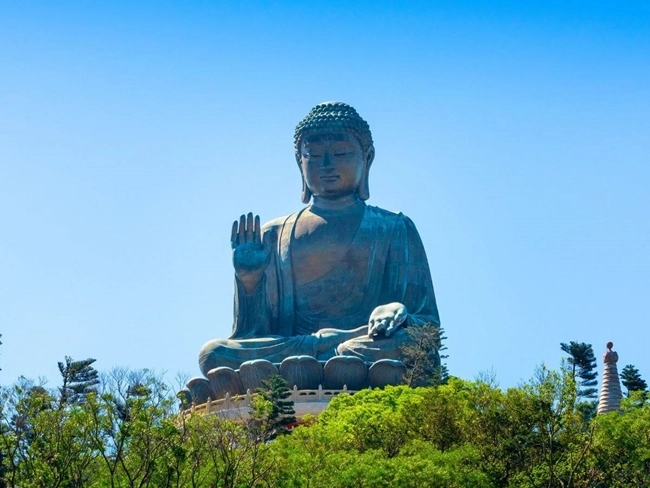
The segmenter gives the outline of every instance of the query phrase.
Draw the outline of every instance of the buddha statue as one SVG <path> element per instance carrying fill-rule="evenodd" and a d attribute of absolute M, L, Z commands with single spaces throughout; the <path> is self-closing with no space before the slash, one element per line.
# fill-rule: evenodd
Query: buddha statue
<path fill-rule="evenodd" d="M 440 323 L 430 272 L 424 248 L 414 224 L 407 216 L 365 204 L 369 197 L 369 174 L 375 154 L 370 128 L 353 107 L 340 102 L 327 102 L 316 105 L 296 127 L 294 139 L 296 160 L 302 179 L 302 203 L 307 206 L 293 214 L 273 220 L 261 226 L 259 217 L 249 213 L 233 223 L 231 237 L 235 275 L 234 322 L 231 338 L 210 340 L 201 348 L 199 359 L 200 369 L 206 377 L 213 369 L 240 368 L 242 363 L 261 359 L 276 364 L 292 356 L 308 356 L 322 362 L 338 356 L 356 357 L 367 363 L 400 358 L 400 346 L 410 339 L 404 328 Z"/>

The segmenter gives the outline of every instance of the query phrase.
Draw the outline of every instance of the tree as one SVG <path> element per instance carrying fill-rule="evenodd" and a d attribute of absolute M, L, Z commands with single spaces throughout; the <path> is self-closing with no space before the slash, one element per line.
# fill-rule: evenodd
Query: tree
<path fill-rule="evenodd" d="M 561 343 L 561 349 L 569 355 L 568 361 L 573 378 L 579 388 L 577 392 L 578 397 L 585 399 L 594 399 L 598 396 L 596 387 L 597 383 L 596 361 L 591 344 L 576 342 L 572 340 L 569 344 L 565 343 Z"/>
<path fill-rule="evenodd" d="M 504 391 L 496 387 L 493 375 L 486 381 L 469 382 L 454 378 L 437 387 L 412 388 L 402 385 L 338 395 L 318 418 L 311 418 L 291 435 L 277 436 L 273 442 L 267 441 L 282 430 L 280 418 L 293 416 L 286 383 L 272 377 L 257 395 L 253 413 L 259 421 L 251 427 L 239 418 L 225 418 L 215 412 L 205 416 L 195 413 L 177 414 L 171 389 L 150 372 L 116 369 L 102 376 L 96 393 L 90 392 L 83 402 L 57 408 L 59 391 L 22 378 L 11 387 L 0 387 L 0 450 L 4 455 L 0 486 L 31 488 L 132 488 L 294 486 L 333 488 L 338 486 L 409 487 L 429 486 L 441 488 L 482 487 L 561 487 L 568 488 L 650 486 L 648 439 L 650 428 L 650 404 L 641 391 L 634 391 L 622 403 L 623 410 L 585 420 L 576 401 L 577 391 L 570 367 L 554 372 L 541 366 L 530 381 Z"/>
<path fill-rule="evenodd" d="M 81 487 L 96 457 L 90 445 L 87 427 L 87 416 L 79 408 L 63 409 L 54 408 L 57 402 L 53 394 L 42 386 L 21 377 L 15 385 L 2 389 L 0 413 L 0 448 L 5 453 L 3 477 L 8 486 L 19 486 L 24 488 L 41 487 Z"/>
<path fill-rule="evenodd" d="M 647 391 L 647 384 L 645 380 L 643 380 L 637 368 L 630 364 L 624 367 L 621 373 L 621 379 L 623 384 L 627 390 L 627 396 L 629 397 L 631 392 L 635 391 L 639 391 L 643 392 Z"/>
<path fill-rule="evenodd" d="M 440 361 L 448 356 L 439 353 L 447 348 L 441 342 L 447 338 L 443 336 L 443 330 L 440 326 L 427 323 L 419 327 L 409 327 L 405 329 L 411 339 L 401 347 L 404 362 L 408 368 L 404 380 L 408 386 L 438 385 L 445 384 L 449 377 L 447 367 Z"/>
<path fill-rule="evenodd" d="M 102 377 L 99 394 L 91 393 L 81 407 L 89 413 L 93 448 L 99 453 L 102 466 L 102 477 L 111 487 L 120 486 L 169 486 L 169 481 L 160 481 L 161 477 L 170 480 L 179 476 L 171 461 L 175 456 L 179 447 L 180 432 L 174 420 L 174 399 L 168 386 L 155 374 L 147 370 L 130 370 L 123 368 L 115 368 Z"/>
<path fill-rule="evenodd" d="M 639 391 L 632 391 L 630 397 L 622 401 L 622 411 L 613 412 L 603 415 L 598 415 L 593 422 L 596 427 L 595 431 L 594 448 L 592 449 L 590 462 L 593 463 L 593 469 L 598 475 L 598 484 L 593 486 L 624 487 L 633 487 L 650 486 L 650 458 L 648 452 L 650 425 L 650 405 Z"/>
<path fill-rule="evenodd" d="M 387 387 L 383 390 L 363 390 L 353 395 L 342 394 L 336 397 L 316 421 L 270 444 L 279 462 L 277 479 L 286 481 L 285 486 L 346 486 L 523 487 L 544 486 L 581 488 L 593 485 L 587 458 L 592 442 L 592 430 L 585 427 L 575 405 L 575 384 L 568 371 L 554 372 L 541 368 L 531 382 L 504 392 L 485 383 L 471 383 L 451 377 L 447 384 L 431 388 Z"/>
<path fill-rule="evenodd" d="M 61 408 L 68 404 L 77 404 L 83 401 L 86 395 L 92 392 L 96 392 L 96 387 L 99 383 L 98 373 L 91 365 L 97 360 L 90 358 L 78 361 L 74 361 L 71 357 L 65 356 L 65 363 L 58 361 L 58 367 L 63 380 L 62 385 L 59 389 L 60 394 L 59 399 L 59 407 Z"/>
<path fill-rule="evenodd" d="M 262 436 L 265 440 L 269 440 L 279 435 L 287 432 L 287 426 L 296 422 L 295 413 L 293 406 L 294 402 L 288 399 L 291 395 L 291 391 L 288 387 L 286 380 L 279 375 L 273 375 L 267 380 L 262 381 L 262 387 L 256 390 L 257 395 L 253 400 L 252 410 L 253 418 L 251 425 L 252 431 Z"/>

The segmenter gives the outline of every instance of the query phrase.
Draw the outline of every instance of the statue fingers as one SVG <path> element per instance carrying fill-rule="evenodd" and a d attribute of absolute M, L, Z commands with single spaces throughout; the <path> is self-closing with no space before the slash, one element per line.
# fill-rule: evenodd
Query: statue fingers
<path fill-rule="evenodd" d="M 376 328 L 378 333 L 385 333 L 386 330 L 388 326 L 389 320 L 387 319 L 383 319 L 379 321 Z"/>
<path fill-rule="evenodd" d="M 254 235 L 255 243 L 257 244 L 261 244 L 261 232 L 260 219 L 259 215 L 255 215 L 254 230 Z"/>
<path fill-rule="evenodd" d="M 394 319 L 395 325 L 401 325 L 406 319 L 408 315 L 405 311 L 404 313 L 396 314 L 395 318 Z"/>
<path fill-rule="evenodd" d="M 246 216 L 245 215 L 241 215 L 240 217 L 238 233 L 238 244 L 242 244 L 247 241 L 245 241 L 246 220 Z"/>
<path fill-rule="evenodd" d="M 368 334 L 371 339 L 379 338 L 385 335 L 388 324 L 388 319 L 382 319 L 375 321 L 374 327 L 371 329 L 371 333 Z"/>
<path fill-rule="evenodd" d="M 374 319 L 370 319 L 368 325 L 368 337 L 370 338 L 374 337 L 375 333 L 375 321 Z"/>
<path fill-rule="evenodd" d="M 406 318 L 408 314 L 405 306 L 401 306 L 398 310 L 395 311 L 394 316 L 394 320 L 399 323 L 403 322 Z"/>
<path fill-rule="evenodd" d="M 249 212 L 247 216 L 246 237 L 246 242 L 253 242 L 254 240 L 254 220 L 252 212 Z"/>
<path fill-rule="evenodd" d="M 239 221 L 235 220 L 232 225 L 231 236 L 230 241 L 231 239 L 231 246 L 233 249 L 237 247 L 238 241 L 238 222 Z"/>
<path fill-rule="evenodd" d="M 395 331 L 397 327 L 395 320 L 390 320 L 386 329 L 385 333 L 386 337 L 391 337 L 392 335 Z"/>

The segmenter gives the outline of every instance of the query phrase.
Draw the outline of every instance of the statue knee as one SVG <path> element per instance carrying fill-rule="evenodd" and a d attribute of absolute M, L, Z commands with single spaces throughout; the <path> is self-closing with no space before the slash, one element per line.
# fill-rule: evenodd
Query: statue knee
<path fill-rule="evenodd" d="M 199 366 L 203 375 L 207 377 L 207 373 L 212 369 L 223 366 L 233 367 L 232 362 L 228 360 L 228 358 L 220 354 L 220 349 L 227 346 L 230 340 L 226 339 L 214 339 L 204 344 L 199 353 Z"/>

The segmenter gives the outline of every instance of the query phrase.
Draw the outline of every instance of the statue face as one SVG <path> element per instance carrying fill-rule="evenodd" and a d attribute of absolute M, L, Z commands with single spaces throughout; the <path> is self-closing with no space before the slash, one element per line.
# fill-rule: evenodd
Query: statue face
<path fill-rule="evenodd" d="M 357 139 L 352 135 L 344 132 L 307 135 L 301 144 L 301 159 L 300 166 L 302 174 L 310 191 L 314 196 L 331 199 L 335 199 L 357 193 L 366 166 L 365 155 Z"/>

